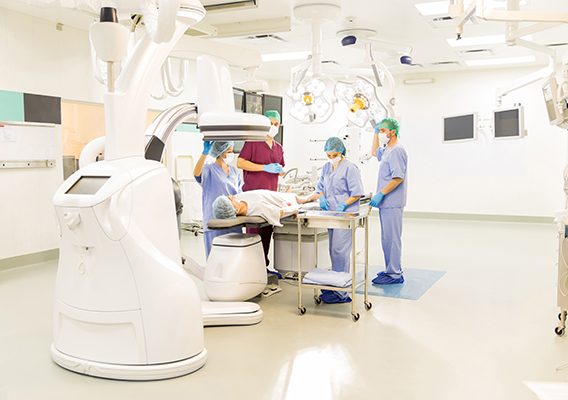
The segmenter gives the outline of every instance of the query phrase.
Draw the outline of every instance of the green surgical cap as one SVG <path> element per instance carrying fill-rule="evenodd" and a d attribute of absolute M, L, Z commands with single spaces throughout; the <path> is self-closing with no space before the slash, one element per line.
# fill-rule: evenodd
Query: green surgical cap
<path fill-rule="evenodd" d="M 397 120 L 389 117 L 384 119 L 374 128 L 376 129 L 385 128 L 389 130 L 395 130 L 397 137 L 399 136 L 399 132 L 400 126 Z"/>
<path fill-rule="evenodd" d="M 272 120 L 277 120 L 280 124 L 281 120 L 280 113 L 276 110 L 268 110 L 264 112 L 264 114 L 265 116 Z"/>

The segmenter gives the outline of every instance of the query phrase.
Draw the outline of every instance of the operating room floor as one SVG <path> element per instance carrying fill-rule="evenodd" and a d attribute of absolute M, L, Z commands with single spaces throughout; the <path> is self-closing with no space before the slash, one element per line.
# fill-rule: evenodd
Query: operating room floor
<path fill-rule="evenodd" d="M 568 381 L 568 368 L 557 373 L 556 368 L 568 362 L 568 338 L 558 338 L 552 331 L 557 322 L 556 293 L 556 234 L 554 225 L 415 219 L 406 219 L 404 227 L 403 250 L 405 267 L 443 270 L 448 272 L 418 301 L 379 297 L 372 297 L 374 305 L 370 312 L 361 311 L 361 319 L 355 324 L 349 316 L 349 305 L 313 305 L 309 289 L 306 293 L 307 315 L 299 316 L 296 311 L 296 287 L 282 282 L 283 292 L 260 301 L 265 319 L 256 326 L 206 328 L 205 337 L 209 358 L 203 369 L 184 377 L 156 382 L 123 382 L 86 377 L 61 369 L 50 360 L 52 306 L 56 265 L 54 261 L 0 272 L 0 400 L 27 399 L 294 399 L 418 399 L 422 400 L 537 399 L 522 382 L 527 381 Z M 202 258 L 202 239 L 185 233 L 181 242 L 185 252 L 197 249 L 197 259 Z M 375 217 L 371 229 L 371 263 L 380 263 L 378 225 Z"/>

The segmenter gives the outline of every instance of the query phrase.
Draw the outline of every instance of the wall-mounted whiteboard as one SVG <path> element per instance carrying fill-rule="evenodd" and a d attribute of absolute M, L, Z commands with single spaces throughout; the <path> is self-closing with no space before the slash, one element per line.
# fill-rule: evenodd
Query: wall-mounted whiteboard
<path fill-rule="evenodd" d="M 41 160 L 56 159 L 60 163 L 61 147 L 60 131 L 59 127 L 53 124 L 18 123 L 0 122 L 0 160 L 12 161 L 23 160 Z"/>

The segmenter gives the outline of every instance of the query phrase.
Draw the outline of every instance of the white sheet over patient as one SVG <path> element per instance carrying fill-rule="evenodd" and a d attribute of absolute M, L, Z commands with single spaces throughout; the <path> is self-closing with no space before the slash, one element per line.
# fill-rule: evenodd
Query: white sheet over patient
<path fill-rule="evenodd" d="M 234 195 L 239 200 L 244 201 L 248 204 L 247 216 L 259 216 L 263 218 L 272 225 L 279 226 L 283 226 L 280 222 L 280 211 L 287 213 L 296 212 L 299 208 L 295 194 L 291 193 L 284 193 L 265 190 L 254 190 Z"/>

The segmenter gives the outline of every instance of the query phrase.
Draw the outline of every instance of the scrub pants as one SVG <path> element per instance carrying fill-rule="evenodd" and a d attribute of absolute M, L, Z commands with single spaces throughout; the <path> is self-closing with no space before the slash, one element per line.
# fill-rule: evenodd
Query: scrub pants
<path fill-rule="evenodd" d="M 403 208 L 380 208 L 381 238 L 382 246 L 386 268 L 386 273 L 393 278 L 399 278 L 403 273 L 401 265 L 401 240 L 402 232 Z"/>
<path fill-rule="evenodd" d="M 242 233 L 242 227 L 233 227 L 235 228 L 222 229 L 210 230 L 204 231 L 205 253 L 207 259 L 211 250 L 213 241 L 215 237 L 225 235 L 231 233 Z"/>
<path fill-rule="evenodd" d="M 328 229 L 329 243 L 329 249 L 332 266 L 332 270 L 338 272 L 350 272 L 350 265 L 352 245 L 352 231 L 349 229 Z"/>
<path fill-rule="evenodd" d="M 252 234 L 258 234 L 261 238 L 263 248 L 264 252 L 266 267 L 268 267 L 270 263 L 268 256 L 273 232 L 273 226 L 265 226 L 267 227 L 255 228 L 247 228 L 247 233 Z"/>

